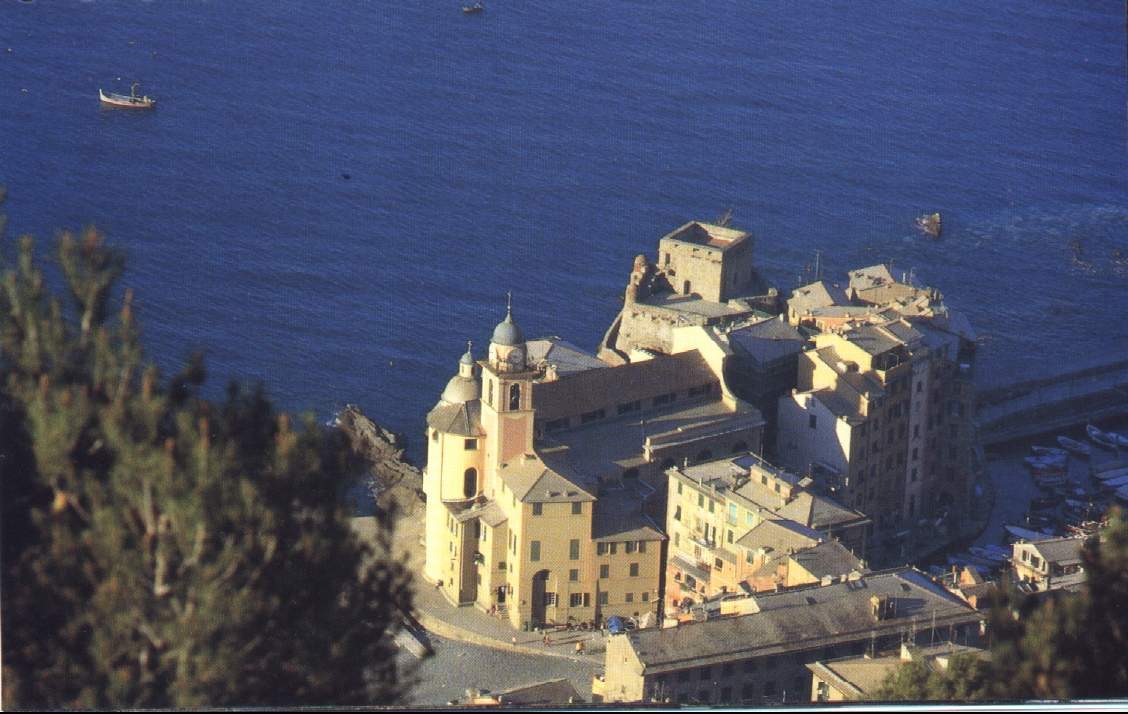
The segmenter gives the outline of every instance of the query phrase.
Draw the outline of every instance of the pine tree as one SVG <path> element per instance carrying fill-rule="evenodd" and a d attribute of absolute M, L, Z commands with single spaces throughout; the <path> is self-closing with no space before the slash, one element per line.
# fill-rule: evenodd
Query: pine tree
<path fill-rule="evenodd" d="M 906 663 L 893 672 L 875 698 L 890 700 L 990 699 L 997 700 L 1060 700 L 1128 697 L 1128 578 L 1128 526 L 1120 509 L 1114 507 L 1100 536 L 1089 539 L 1082 550 L 1086 581 L 1079 593 L 1036 599 L 1012 591 L 993 608 L 991 619 L 991 661 L 965 661 L 943 673 L 923 674 L 918 663 Z"/>
<path fill-rule="evenodd" d="M 63 234 L 57 258 L 74 310 L 69 310 L 48 288 L 29 237 L 21 237 L 14 262 L 4 274 L 0 304 L 0 476 L 3 486 L 3 703 L 5 707 L 157 707 L 388 704 L 401 700 L 406 684 L 395 665 L 392 637 L 410 603 L 409 577 L 389 555 L 391 514 L 386 514 L 376 543 L 361 543 L 351 531 L 340 485 L 355 467 L 344 435 L 320 428 L 310 416 L 296 424 L 275 410 L 261 388 L 247 392 L 232 384 L 220 404 L 200 398 L 205 369 L 198 358 L 164 384 L 154 366 L 145 367 L 129 290 L 114 317 L 108 306 L 125 262 L 92 228 L 79 236 Z"/>

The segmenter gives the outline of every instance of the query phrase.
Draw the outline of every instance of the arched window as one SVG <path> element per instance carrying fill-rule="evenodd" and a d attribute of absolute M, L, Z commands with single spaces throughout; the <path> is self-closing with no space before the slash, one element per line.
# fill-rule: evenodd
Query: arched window
<path fill-rule="evenodd" d="M 509 411 L 520 410 L 520 400 L 521 396 L 519 384 L 511 384 L 509 391 Z"/>
<path fill-rule="evenodd" d="M 464 474 L 464 498 L 471 498 L 477 493 L 477 472 L 475 468 L 468 468 Z"/>
<path fill-rule="evenodd" d="M 494 382 L 491 380 L 487 380 L 487 396 L 486 403 L 492 407 L 493 405 Z"/>
<path fill-rule="evenodd" d="M 743 452 L 748 450 L 747 444 L 742 441 L 738 441 L 733 445 L 732 449 L 732 453 L 738 453 Z"/>
<path fill-rule="evenodd" d="M 699 462 L 707 461 L 712 458 L 712 454 L 710 450 L 706 449 L 698 453 L 696 460 Z"/>

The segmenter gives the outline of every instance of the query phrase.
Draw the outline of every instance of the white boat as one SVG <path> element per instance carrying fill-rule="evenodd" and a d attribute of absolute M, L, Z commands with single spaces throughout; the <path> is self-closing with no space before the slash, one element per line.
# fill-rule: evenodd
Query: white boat
<path fill-rule="evenodd" d="M 1126 474 L 1116 478 L 1110 479 L 1101 483 L 1102 488 L 1117 490 L 1122 487 L 1128 486 L 1128 474 Z"/>
<path fill-rule="evenodd" d="M 1037 456 L 1044 457 L 1068 458 L 1068 451 L 1061 448 L 1038 446 L 1036 445 L 1031 447 L 1032 452 Z"/>
<path fill-rule="evenodd" d="M 1065 436 L 1058 436 L 1057 441 L 1061 447 L 1074 454 L 1084 457 L 1088 457 L 1092 454 L 1090 445 L 1077 441 Z"/>
<path fill-rule="evenodd" d="M 1094 474 L 1095 478 L 1101 481 L 1105 481 L 1105 482 L 1118 479 L 1128 475 L 1128 468 L 1122 468 L 1118 469 L 1112 469 Z"/>
<path fill-rule="evenodd" d="M 107 93 L 99 88 L 99 97 L 101 102 L 108 105 L 122 108 L 135 109 L 151 109 L 155 107 L 156 100 L 146 95 L 138 96 L 136 90 L 139 84 L 135 82 L 131 86 L 131 91 L 130 95 L 125 95 L 113 93 Z"/>
<path fill-rule="evenodd" d="M 1115 449 L 1122 447 L 1128 447 L 1128 437 L 1114 432 L 1105 432 L 1090 424 L 1086 426 L 1086 431 L 1089 437 L 1092 441 L 1108 448 Z"/>

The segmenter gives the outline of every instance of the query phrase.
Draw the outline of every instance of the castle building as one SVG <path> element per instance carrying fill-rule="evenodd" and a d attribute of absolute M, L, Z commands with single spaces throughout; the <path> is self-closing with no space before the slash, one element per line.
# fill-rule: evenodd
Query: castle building
<path fill-rule="evenodd" d="M 659 615 L 665 537 L 659 524 L 665 511 L 665 470 L 677 463 L 708 461 L 715 454 L 759 450 L 763 423 L 759 411 L 731 394 L 716 356 L 695 350 L 612 366 L 557 337 L 527 341 L 509 310 L 492 334 L 486 359 L 476 360 L 469 348 L 427 418 L 428 453 L 424 481 L 426 507 L 424 575 L 452 602 L 502 614 L 514 628 L 528 629 L 542 624 L 599 622 L 612 615 L 644 618 Z"/>
<path fill-rule="evenodd" d="M 753 264 L 753 235 L 730 227 L 692 220 L 659 239 L 657 264 L 640 254 L 635 258 L 625 295 L 624 307 L 606 332 L 598 356 L 612 364 L 638 359 L 640 353 L 671 353 L 672 330 L 688 325 L 721 326 L 756 316 L 765 317 L 776 313 L 777 292 L 767 288 Z"/>

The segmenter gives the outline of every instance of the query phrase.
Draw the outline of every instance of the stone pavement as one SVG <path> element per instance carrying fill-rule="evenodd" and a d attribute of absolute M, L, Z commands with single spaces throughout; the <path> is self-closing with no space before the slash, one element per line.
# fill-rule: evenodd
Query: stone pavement
<path fill-rule="evenodd" d="M 541 633 L 516 631 L 502 617 L 490 615 L 472 606 L 459 607 L 451 604 L 439 590 L 423 579 L 423 506 L 419 503 L 411 511 L 406 510 L 396 525 L 392 550 L 414 576 L 414 615 L 426 630 L 440 637 L 531 656 L 563 658 L 592 665 L 602 664 L 605 647 L 604 634 L 599 631 L 581 631 L 549 633 L 549 644 L 545 644 Z M 353 520 L 354 529 L 364 538 L 371 538 L 375 524 L 373 517 L 358 517 Z M 577 642 L 583 642 L 584 652 L 578 655 L 574 649 Z"/>

